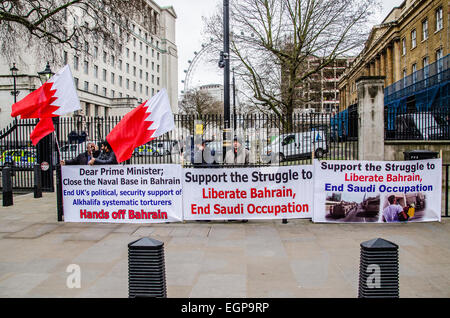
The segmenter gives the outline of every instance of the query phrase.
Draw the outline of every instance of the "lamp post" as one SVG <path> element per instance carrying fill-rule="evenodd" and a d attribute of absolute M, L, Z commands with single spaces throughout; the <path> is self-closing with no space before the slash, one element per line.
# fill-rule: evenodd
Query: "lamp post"
<path fill-rule="evenodd" d="M 43 191 L 48 191 L 53 192 L 54 190 L 53 173 L 54 169 L 53 158 L 53 139 L 52 135 L 48 135 L 40 140 L 36 147 L 37 153 L 37 161 L 40 165 L 44 162 L 48 163 L 49 169 L 41 172 L 41 182 Z M 43 84 L 49 80 L 54 74 L 51 69 L 48 61 L 44 70 L 45 71 L 38 72 L 38 74 L 41 84 Z M 53 123 L 58 130 L 59 126 L 55 125 L 55 120 L 57 124 L 58 117 L 53 118 Z"/>
<path fill-rule="evenodd" d="M 11 95 L 15 96 L 14 97 L 14 103 L 18 102 L 17 101 L 17 96 L 20 92 L 16 90 L 16 78 L 18 74 L 18 70 L 16 66 L 16 63 L 13 63 L 13 67 L 10 69 L 13 79 L 13 91 L 11 91 Z M 15 147 L 17 150 L 18 146 L 18 132 L 17 134 L 18 124 L 17 117 L 15 117 L 14 122 L 16 128 L 15 139 Z"/>
<path fill-rule="evenodd" d="M 51 70 L 49 63 L 50 62 L 47 62 L 46 67 L 44 71 L 38 72 L 39 78 L 41 82 L 41 84 L 43 84 L 53 76 L 54 74 Z"/>
<path fill-rule="evenodd" d="M 233 87 L 233 109 L 234 127 L 233 125 L 235 132 L 237 127 L 236 109 L 236 96 L 235 79 L 235 75 L 234 68 L 232 68 L 233 78 L 232 77 Z"/>

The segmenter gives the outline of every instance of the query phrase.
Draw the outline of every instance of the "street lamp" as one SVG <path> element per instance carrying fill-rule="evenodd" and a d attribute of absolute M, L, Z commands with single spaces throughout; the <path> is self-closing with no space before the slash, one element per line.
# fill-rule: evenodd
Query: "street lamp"
<path fill-rule="evenodd" d="M 41 82 L 41 84 L 43 84 L 51 78 L 51 77 L 55 74 L 51 71 L 50 66 L 48 61 L 46 67 L 44 71 L 38 72 L 39 78 Z"/>
<path fill-rule="evenodd" d="M 18 102 L 17 101 L 17 96 L 20 92 L 16 90 L 16 78 L 18 74 L 18 70 L 15 63 L 13 63 L 13 67 L 11 68 L 10 69 L 13 79 L 13 91 L 11 91 L 11 95 L 15 96 L 14 97 L 14 103 Z M 17 117 L 14 118 L 15 130 L 15 147 L 17 150 L 18 146 L 18 134 L 17 130 L 18 128 L 18 124 Z"/>
<path fill-rule="evenodd" d="M 15 63 L 13 63 L 13 67 L 10 69 L 13 79 L 13 91 L 11 91 L 11 95 L 15 96 L 14 97 L 14 103 L 18 102 L 17 101 L 17 96 L 20 92 L 16 90 L 16 78 L 18 74 L 18 70 Z"/>

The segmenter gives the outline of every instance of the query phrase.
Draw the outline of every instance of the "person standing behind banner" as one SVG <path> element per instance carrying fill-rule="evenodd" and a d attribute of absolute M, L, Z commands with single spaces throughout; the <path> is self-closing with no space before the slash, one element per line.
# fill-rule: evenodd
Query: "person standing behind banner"
<path fill-rule="evenodd" d="M 241 140 L 236 137 L 235 137 L 233 143 L 233 145 L 232 149 L 231 149 L 226 152 L 225 159 L 225 163 L 233 165 L 233 164 L 244 165 L 248 165 L 249 163 L 249 151 L 243 146 L 242 145 Z"/>
<path fill-rule="evenodd" d="M 62 166 L 65 165 L 88 165 L 89 161 L 91 161 L 92 158 L 96 158 L 100 155 L 100 151 L 95 143 L 89 142 L 86 147 L 86 151 L 78 155 L 76 158 L 67 160 L 61 160 L 60 163 Z"/>
<path fill-rule="evenodd" d="M 108 142 L 106 140 L 101 143 L 101 152 L 98 158 L 93 158 L 89 161 L 88 165 L 105 165 L 116 164 L 118 163 L 115 155 Z"/>
<path fill-rule="evenodd" d="M 225 158 L 225 162 L 226 164 L 235 165 L 248 165 L 249 163 L 249 151 L 243 146 L 242 145 L 241 141 L 238 137 L 234 137 L 233 145 L 232 149 L 228 150 L 226 153 Z M 248 222 L 248 220 L 243 218 L 242 222 L 244 223 Z M 236 220 L 227 220 L 230 222 Z"/>
<path fill-rule="evenodd" d="M 396 222 L 400 221 L 398 217 L 399 213 L 403 212 L 403 209 L 397 202 L 395 195 L 392 195 L 388 197 L 388 200 L 389 204 L 383 211 L 383 221 L 386 222 Z"/>

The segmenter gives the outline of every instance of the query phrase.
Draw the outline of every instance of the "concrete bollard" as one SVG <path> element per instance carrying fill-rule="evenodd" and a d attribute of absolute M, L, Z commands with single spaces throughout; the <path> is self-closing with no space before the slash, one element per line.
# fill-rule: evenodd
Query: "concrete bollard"
<path fill-rule="evenodd" d="M 5 166 L 2 170 L 2 181 L 3 189 L 2 193 L 3 199 L 3 206 L 9 206 L 13 205 L 13 199 L 12 182 L 12 178 L 11 168 L 7 166 Z"/>
<path fill-rule="evenodd" d="M 42 185 L 41 172 L 41 168 L 39 164 L 35 164 L 34 167 L 34 198 L 41 198 L 42 196 Z"/>
<path fill-rule="evenodd" d="M 164 243 L 150 238 L 143 238 L 128 244 L 129 294 L 129 298 L 139 298 L 144 297 L 163 298 L 167 297 L 165 272 L 164 253 Z"/>
<path fill-rule="evenodd" d="M 399 298 L 399 272 L 398 249 L 398 245 L 380 238 L 367 241 L 360 244 L 361 248 L 359 282 L 359 289 L 358 298 Z"/>

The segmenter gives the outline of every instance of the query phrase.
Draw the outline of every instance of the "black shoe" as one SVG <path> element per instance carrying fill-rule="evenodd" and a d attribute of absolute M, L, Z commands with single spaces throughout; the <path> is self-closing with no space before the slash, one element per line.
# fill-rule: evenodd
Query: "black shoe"
<path fill-rule="evenodd" d="M 242 220 L 242 223 L 247 223 L 248 221 L 249 220 L 246 219 Z"/>

